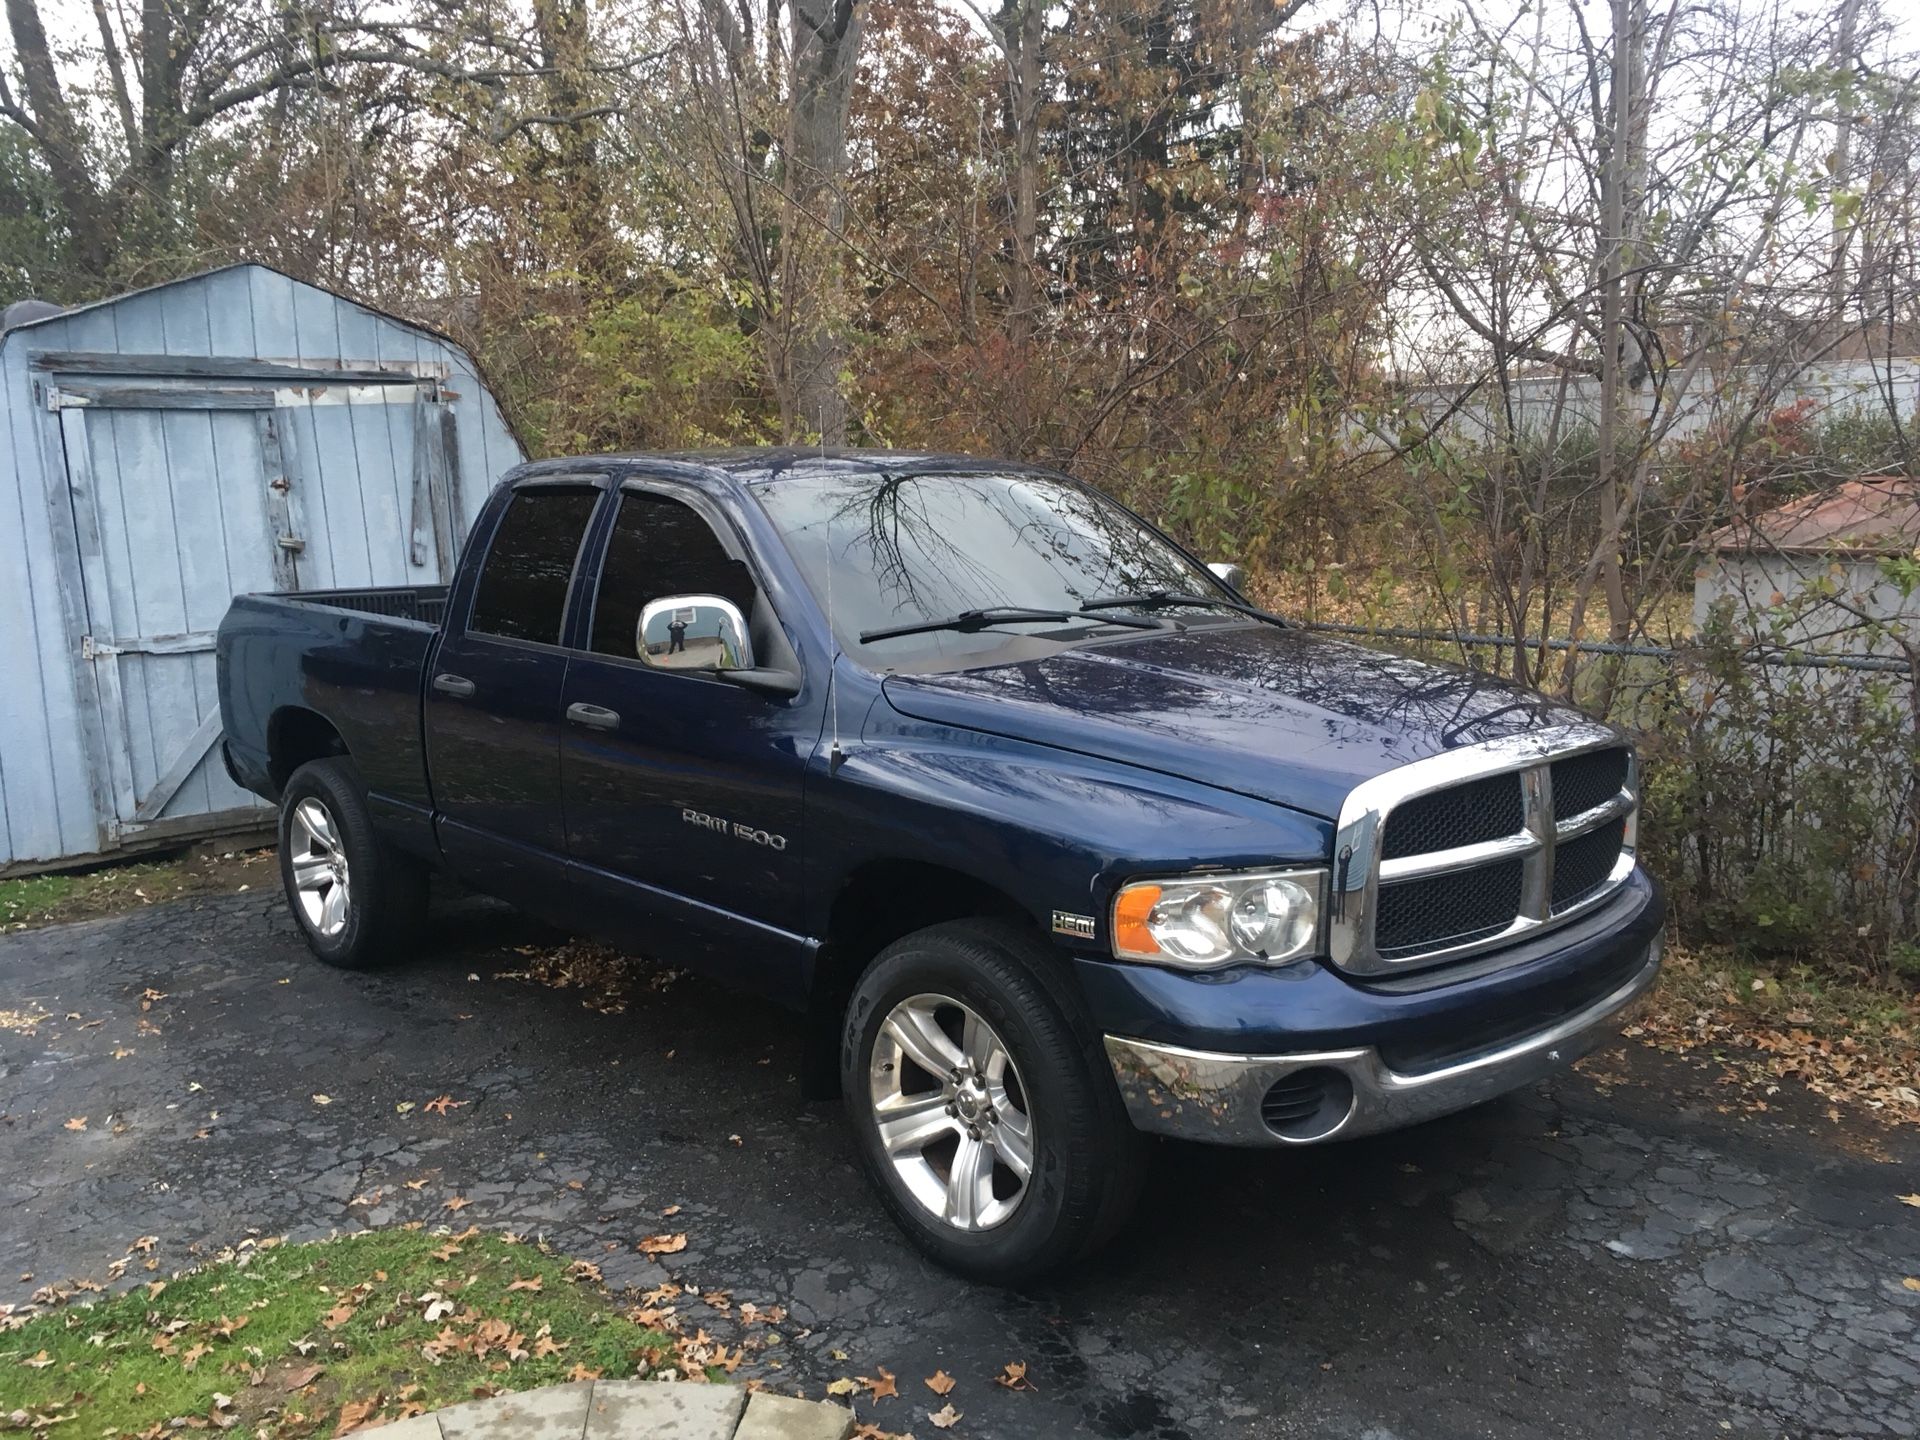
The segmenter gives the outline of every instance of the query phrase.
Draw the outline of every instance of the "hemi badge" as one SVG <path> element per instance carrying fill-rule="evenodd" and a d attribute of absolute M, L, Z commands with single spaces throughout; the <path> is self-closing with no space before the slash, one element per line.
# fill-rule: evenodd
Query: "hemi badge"
<path fill-rule="evenodd" d="M 1093 917 L 1069 913 L 1055 910 L 1052 914 L 1052 928 L 1055 933 L 1082 939 L 1093 939 L 1096 932 L 1096 923 Z"/>

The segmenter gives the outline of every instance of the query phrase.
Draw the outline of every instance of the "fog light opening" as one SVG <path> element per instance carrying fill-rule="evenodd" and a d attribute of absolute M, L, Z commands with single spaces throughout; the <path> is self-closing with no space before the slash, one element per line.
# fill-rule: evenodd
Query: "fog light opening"
<path fill-rule="evenodd" d="M 1321 1066 L 1291 1072 L 1275 1082 L 1267 1091 L 1261 1103 L 1262 1120 L 1273 1133 L 1290 1141 L 1303 1142 L 1325 1138 L 1343 1125 L 1354 1105 L 1354 1090 L 1350 1078 L 1340 1070 Z"/>

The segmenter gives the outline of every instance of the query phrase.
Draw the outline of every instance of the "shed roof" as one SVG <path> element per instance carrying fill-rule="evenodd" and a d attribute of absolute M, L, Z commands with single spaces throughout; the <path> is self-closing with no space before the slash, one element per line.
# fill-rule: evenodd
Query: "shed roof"
<path fill-rule="evenodd" d="M 1920 547 L 1920 480 L 1910 476 L 1876 476 L 1847 481 L 1835 489 L 1795 499 L 1753 516 L 1743 517 L 1707 536 L 1706 548 L 1720 552 L 1770 552 L 1803 554 L 1878 555 L 1912 552 Z"/>

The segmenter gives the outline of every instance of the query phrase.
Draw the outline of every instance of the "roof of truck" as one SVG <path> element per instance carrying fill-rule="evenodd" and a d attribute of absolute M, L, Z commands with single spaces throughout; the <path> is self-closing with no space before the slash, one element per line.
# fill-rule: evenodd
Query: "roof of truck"
<path fill-rule="evenodd" d="M 723 474 L 744 483 L 761 483 L 788 478 L 815 478 L 852 473 L 890 474 L 911 473 L 1057 473 L 1040 466 L 996 458 L 911 450 L 875 449 L 828 449 L 798 446 L 667 452 L 628 452 L 549 459 L 523 468 L 517 475 L 547 474 L 591 463 L 653 463 Z"/>

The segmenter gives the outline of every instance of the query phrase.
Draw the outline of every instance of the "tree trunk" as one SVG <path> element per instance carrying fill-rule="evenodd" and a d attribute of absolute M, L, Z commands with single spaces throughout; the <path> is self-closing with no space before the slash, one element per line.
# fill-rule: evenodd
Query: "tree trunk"
<path fill-rule="evenodd" d="M 106 224 L 101 198 L 86 167 L 82 135 L 63 92 L 35 0 L 6 0 L 6 14 L 19 61 L 32 123 L 23 125 L 39 144 L 65 211 L 65 225 L 77 260 L 90 279 L 102 279 L 111 256 L 110 227 Z"/>
<path fill-rule="evenodd" d="M 846 363 L 844 247 L 839 239 L 844 229 L 845 205 L 842 190 L 850 99 L 864 18 L 859 0 L 797 0 L 792 9 L 792 84 L 787 155 L 791 198 L 790 238 L 806 233 L 815 243 L 790 248 L 788 309 L 792 319 L 790 359 L 795 423 L 806 431 L 817 428 L 822 445 L 845 445 L 848 437 L 848 406 L 840 382 Z M 832 7 L 821 15 L 812 8 L 824 3 Z"/>

